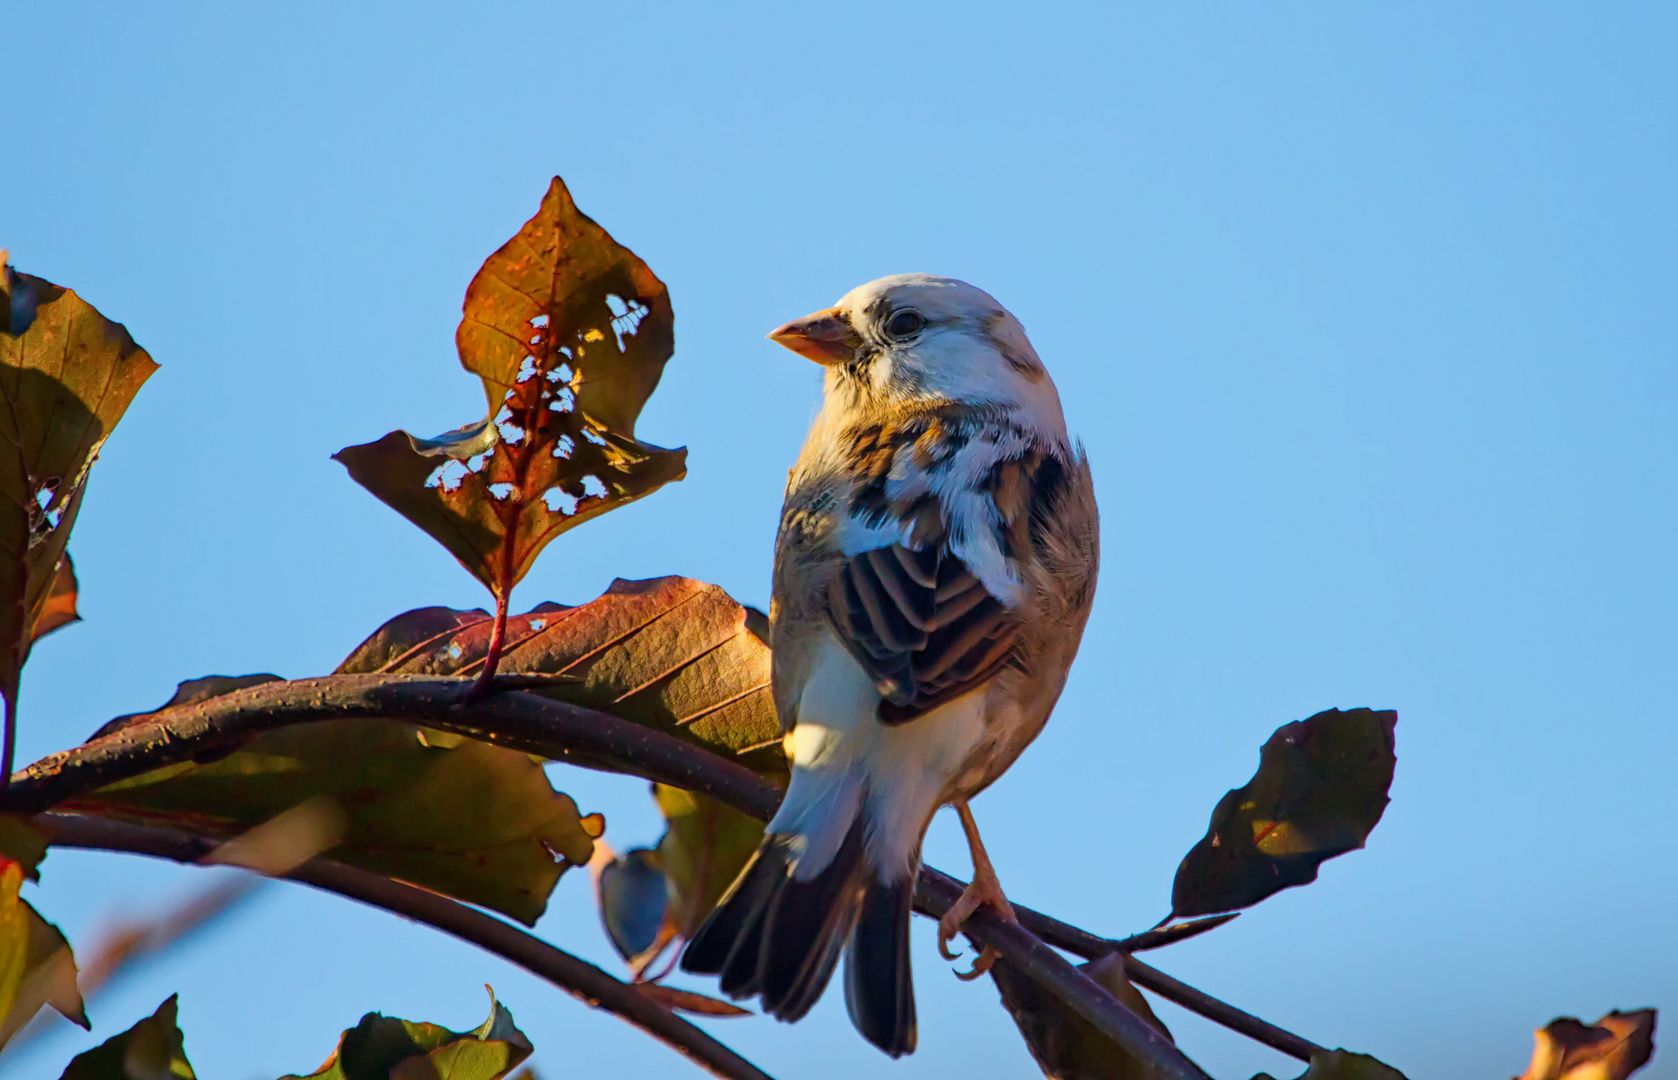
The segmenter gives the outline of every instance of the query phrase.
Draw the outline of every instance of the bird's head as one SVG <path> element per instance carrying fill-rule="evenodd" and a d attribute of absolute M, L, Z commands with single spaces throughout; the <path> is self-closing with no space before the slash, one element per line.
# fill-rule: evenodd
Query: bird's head
<path fill-rule="evenodd" d="M 827 393 L 878 403 L 942 400 L 1030 409 L 1050 407 L 1058 420 L 1059 404 L 1052 382 L 1019 321 L 985 291 L 959 280 L 923 274 L 905 274 L 881 278 L 852 290 L 832 307 L 782 325 L 768 335 L 771 340 L 828 368 Z"/>

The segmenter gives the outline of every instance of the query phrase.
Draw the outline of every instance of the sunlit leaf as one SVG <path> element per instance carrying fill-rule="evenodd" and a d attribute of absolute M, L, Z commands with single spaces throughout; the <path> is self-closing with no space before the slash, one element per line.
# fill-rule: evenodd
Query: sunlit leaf
<path fill-rule="evenodd" d="M 77 605 L 79 585 L 71 558 L 66 551 L 56 569 L 46 597 L 36 610 L 36 620 L 31 632 L 32 642 L 71 623 L 80 621 Z"/>
<path fill-rule="evenodd" d="M 1645 1065 L 1652 1057 L 1656 1012 L 1651 1008 L 1625 1013 L 1614 1010 L 1589 1027 L 1574 1018 L 1560 1018 L 1535 1032 L 1535 1049 L 1529 1068 L 1519 1080 L 1624 1080 Z"/>
<path fill-rule="evenodd" d="M 1157 1074 L 1064 1003 L 1059 997 L 1047 992 L 1008 961 L 998 959 L 990 971 L 1004 1005 L 1016 1023 L 1033 1058 L 1050 1080 L 1150 1080 Z M 1122 956 L 1111 954 L 1080 966 L 1083 971 L 1168 1040 L 1171 1034 L 1153 1012 L 1142 994 L 1125 978 Z"/>
<path fill-rule="evenodd" d="M 535 217 L 486 261 L 468 289 L 457 339 L 461 364 L 483 380 L 489 417 L 433 439 L 396 431 L 375 442 L 347 448 L 335 456 L 359 483 L 435 538 L 496 595 L 504 598 L 551 539 L 585 520 L 625 504 L 685 475 L 685 450 L 668 450 L 635 440 L 635 423 L 673 350 L 673 320 L 667 290 L 642 261 L 577 209 L 565 185 L 556 176 Z"/>
<path fill-rule="evenodd" d="M 576 608 L 549 603 L 509 620 L 500 672 L 571 674 L 579 681 L 542 690 L 543 695 L 599 710 L 661 730 L 736 759 L 764 775 L 784 779 L 788 767 L 781 749 L 782 734 L 769 691 L 769 648 L 752 626 L 760 617 L 715 586 L 677 576 L 639 581 L 616 581 L 602 597 Z M 476 675 L 481 669 L 493 625 L 487 613 L 434 607 L 410 611 L 386 623 L 342 664 L 340 672 L 451 675 Z"/>
<path fill-rule="evenodd" d="M 343 809 L 343 841 L 326 853 L 330 858 L 414 883 L 534 924 L 565 867 L 587 863 L 603 824 L 597 815 L 582 817 L 571 797 L 555 792 L 541 766 L 524 753 L 466 739 L 429 740 L 423 729 L 395 721 L 358 720 L 290 726 L 255 738 L 231 754 L 206 763 L 184 762 L 117 783 L 72 801 L 67 808 L 146 823 L 175 824 L 199 833 L 232 839 L 312 799 L 328 798 Z M 197 700 L 208 685 L 226 692 L 258 676 L 185 683 L 177 698 Z M 124 719 L 122 726 L 148 722 L 159 713 Z"/>
<path fill-rule="evenodd" d="M 21 672 L 40 624 L 63 625 L 61 572 L 67 541 L 84 496 L 88 472 L 103 443 L 156 365 L 121 325 L 107 319 L 72 291 L 4 266 L 0 268 L 0 428 L 0 544 L 0 692 L 15 702 Z"/>
<path fill-rule="evenodd" d="M 45 919 L 26 901 L 19 900 L 27 924 L 28 940 L 24 970 L 9 1010 L 0 1012 L 0 1047 L 4 1044 L 45 1006 L 50 1005 L 67 1019 L 86 1029 L 90 1027 L 77 979 L 78 971 L 71 948 L 59 929 Z"/>
<path fill-rule="evenodd" d="M 0 1018 L 9 1015 L 16 1001 L 27 967 L 30 936 L 30 927 L 26 905 L 18 895 L 24 878 L 23 866 L 14 861 L 0 857 Z"/>
<path fill-rule="evenodd" d="M 512 1014 L 495 999 L 491 990 L 491 1016 L 474 1031 L 458 1033 L 431 1023 L 416 1023 L 369 1012 L 355 1028 L 343 1032 L 336 1050 L 320 1068 L 304 1077 L 289 1075 L 281 1080 L 500 1080 L 532 1054 L 531 1043 L 514 1024 Z"/>
<path fill-rule="evenodd" d="M 1326 711 L 1279 728 L 1262 748 L 1259 770 L 1246 786 L 1229 792 L 1214 809 L 1207 835 L 1186 855 L 1177 872 L 1172 894 L 1173 918 L 1203 915 L 1251 906 L 1282 889 L 1315 881 L 1321 862 L 1361 847 L 1385 810 L 1395 763 L 1394 740 L 1395 712 L 1357 709 Z"/>
<path fill-rule="evenodd" d="M 196 1080 L 195 1074 L 184 1053 L 184 1038 L 177 1025 L 177 997 L 172 995 L 149 1017 L 140 1021 L 127 1031 L 74 1058 L 60 1080 Z"/>
<path fill-rule="evenodd" d="M 651 982 L 642 982 L 634 984 L 639 991 L 671 1010 L 715 1018 L 730 1018 L 754 1015 L 751 1011 L 730 1003 L 693 992 Z"/>

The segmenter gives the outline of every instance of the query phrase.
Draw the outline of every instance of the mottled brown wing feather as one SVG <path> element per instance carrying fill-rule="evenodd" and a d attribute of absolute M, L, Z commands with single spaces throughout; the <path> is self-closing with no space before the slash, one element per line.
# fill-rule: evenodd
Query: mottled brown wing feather
<path fill-rule="evenodd" d="M 878 710 L 881 721 L 893 725 L 911 720 L 984 684 L 1010 661 L 1018 623 L 969 571 L 965 564 L 940 544 L 916 552 L 900 544 L 861 553 L 845 563 L 829 594 L 829 612 L 837 634 L 874 681 L 884 698 Z"/>

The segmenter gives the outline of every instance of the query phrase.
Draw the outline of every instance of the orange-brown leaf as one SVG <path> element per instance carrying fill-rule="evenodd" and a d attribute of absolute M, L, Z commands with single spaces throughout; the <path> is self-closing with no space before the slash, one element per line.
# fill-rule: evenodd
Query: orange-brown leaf
<path fill-rule="evenodd" d="M 485 262 L 467 292 L 457 341 L 462 365 L 482 379 L 489 409 L 485 419 L 435 439 L 418 439 L 400 430 L 335 455 L 358 482 L 434 537 L 495 594 L 505 597 L 550 540 L 584 520 L 623 505 L 685 475 L 685 449 L 670 450 L 637 441 L 633 426 L 673 350 L 673 321 L 667 289 L 640 260 L 579 210 L 556 176 L 536 216 Z"/>

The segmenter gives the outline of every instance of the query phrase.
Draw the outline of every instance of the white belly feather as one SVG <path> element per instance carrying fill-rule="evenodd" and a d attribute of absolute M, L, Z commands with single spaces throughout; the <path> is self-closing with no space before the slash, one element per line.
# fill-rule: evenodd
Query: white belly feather
<path fill-rule="evenodd" d="M 768 830 L 798 835 L 804 842 L 794 877 L 806 881 L 829 863 L 866 797 L 866 860 L 888 882 L 910 871 L 914 852 L 945 788 L 984 737 L 987 694 L 983 688 L 941 706 L 903 725 L 885 726 L 875 716 L 881 697 L 866 672 L 830 632 L 824 630 L 816 663 L 800 694 L 797 723 L 784 744 L 794 769 L 788 792 Z"/>

